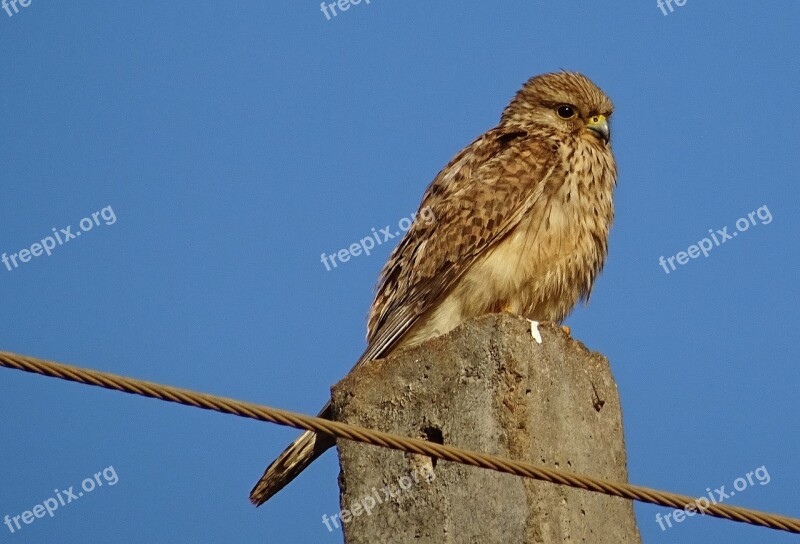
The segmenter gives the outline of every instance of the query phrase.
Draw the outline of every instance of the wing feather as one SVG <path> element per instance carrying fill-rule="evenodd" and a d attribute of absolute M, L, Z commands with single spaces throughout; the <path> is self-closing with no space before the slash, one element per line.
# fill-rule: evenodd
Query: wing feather
<path fill-rule="evenodd" d="M 557 165 L 557 147 L 549 135 L 497 128 L 484 134 L 463 150 L 440 172 L 425 192 L 415 221 L 393 253 L 381 273 L 368 322 L 368 346 L 356 365 L 387 355 L 426 311 L 446 294 L 477 259 L 481 255 L 508 235 L 541 197 Z M 433 216 L 431 221 L 422 220 Z"/>

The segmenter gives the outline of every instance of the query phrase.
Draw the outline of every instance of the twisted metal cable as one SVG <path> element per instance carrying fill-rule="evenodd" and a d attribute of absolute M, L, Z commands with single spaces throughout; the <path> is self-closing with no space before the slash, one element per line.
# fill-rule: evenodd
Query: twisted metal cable
<path fill-rule="evenodd" d="M 740 507 L 716 504 L 700 507 L 696 498 L 635 485 L 596 478 L 561 469 L 554 469 L 413 438 L 405 437 L 279 409 L 121 376 L 6 352 L 0 352 L 0 366 L 99 387 L 273 423 L 364 443 L 515 475 L 657 505 L 681 509 L 695 503 L 697 512 L 716 517 L 800 534 L 800 519 L 757 511 Z"/>

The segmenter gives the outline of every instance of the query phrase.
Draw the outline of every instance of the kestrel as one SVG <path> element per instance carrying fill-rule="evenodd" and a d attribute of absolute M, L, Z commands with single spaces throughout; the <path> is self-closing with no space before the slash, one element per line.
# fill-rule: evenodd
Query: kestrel
<path fill-rule="evenodd" d="M 605 262 L 609 230 L 613 220 L 613 191 L 616 184 L 616 167 L 610 144 L 609 119 L 613 110 L 612 102 L 594 83 L 579 73 L 561 72 L 535 76 L 526 82 L 502 113 L 500 122 L 456 155 L 427 188 L 419 209 L 429 208 L 434 221 L 414 223 L 391 255 L 380 276 L 376 295 L 368 316 L 368 345 L 355 367 L 449 331 L 470 318 L 494 312 L 512 312 L 532 320 L 561 322 L 580 299 L 588 300 L 594 281 Z M 331 438 L 305 431 L 268 468 L 249 496 L 255 505 L 263 504 L 335 443 Z M 329 418 L 329 404 L 319 414 Z"/>

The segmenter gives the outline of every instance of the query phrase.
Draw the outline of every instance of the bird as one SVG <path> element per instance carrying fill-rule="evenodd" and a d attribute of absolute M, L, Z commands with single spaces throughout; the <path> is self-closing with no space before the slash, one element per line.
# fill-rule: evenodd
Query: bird
<path fill-rule="evenodd" d="M 579 301 L 588 302 L 595 280 L 604 266 L 608 250 L 608 237 L 614 217 L 613 195 L 617 180 L 617 169 L 610 142 L 610 118 L 613 112 L 612 100 L 594 83 L 579 72 L 562 71 L 536 75 L 525 82 L 501 114 L 500 122 L 463 149 L 437 174 L 424 193 L 419 209 L 426 212 L 431 221 L 414 221 L 382 269 L 367 320 L 367 347 L 353 369 L 450 331 L 468 319 L 486 314 L 506 312 L 523 316 L 530 320 L 561 323 Z M 267 469 L 250 494 L 250 501 L 258 507 L 277 493 L 336 442 L 333 438 L 307 431 L 291 444 Z M 330 402 L 319 412 L 320 417 L 330 418 Z"/>

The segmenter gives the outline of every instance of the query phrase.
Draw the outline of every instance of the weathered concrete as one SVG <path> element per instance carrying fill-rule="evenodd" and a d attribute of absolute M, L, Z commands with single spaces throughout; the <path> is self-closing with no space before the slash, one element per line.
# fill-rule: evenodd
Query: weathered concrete
<path fill-rule="evenodd" d="M 542 345 L 532 340 L 527 320 L 502 313 L 470 321 L 449 334 L 357 370 L 333 388 L 334 419 L 408 436 L 424 437 L 465 448 L 620 481 L 627 481 L 626 458 L 618 393 L 606 359 L 572 340 L 555 325 L 541 324 Z M 431 463 L 431 459 L 340 440 L 340 496 L 345 520 L 344 531 L 347 544 L 404 543 L 560 543 L 575 542 L 620 544 L 641 543 L 630 501 L 447 462 Z"/>

